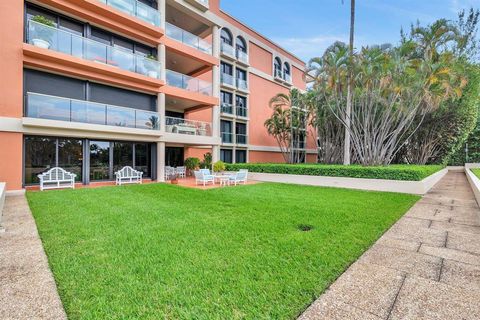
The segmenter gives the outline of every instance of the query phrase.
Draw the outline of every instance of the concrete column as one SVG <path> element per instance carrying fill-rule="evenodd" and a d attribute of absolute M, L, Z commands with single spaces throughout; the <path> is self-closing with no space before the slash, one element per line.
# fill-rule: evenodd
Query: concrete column
<path fill-rule="evenodd" d="M 165 30 L 165 26 L 166 8 L 166 0 L 158 0 L 158 10 L 160 13 L 160 29 L 161 27 L 164 31 Z"/>
<path fill-rule="evenodd" d="M 220 30 L 219 26 L 215 25 L 214 27 L 213 25 L 212 36 L 212 53 L 214 57 L 219 58 L 220 56 L 220 34 Z"/>
<path fill-rule="evenodd" d="M 161 65 L 160 68 L 160 80 L 165 81 L 166 81 L 166 48 L 164 44 L 163 43 L 158 46 L 158 60 Z"/>
<path fill-rule="evenodd" d="M 212 146 L 212 163 L 214 163 L 220 160 L 220 146 L 216 145 L 214 146 Z"/>
<path fill-rule="evenodd" d="M 160 182 L 165 182 L 165 142 L 157 142 L 157 181 Z"/>
<path fill-rule="evenodd" d="M 159 116 L 160 122 L 160 128 L 159 126 L 160 131 L 162 134 L 165 133 L 166 118 L 165 111 L 165 94 L 163 93 L 158 93 L 157 96 L 157 112 Z"/>

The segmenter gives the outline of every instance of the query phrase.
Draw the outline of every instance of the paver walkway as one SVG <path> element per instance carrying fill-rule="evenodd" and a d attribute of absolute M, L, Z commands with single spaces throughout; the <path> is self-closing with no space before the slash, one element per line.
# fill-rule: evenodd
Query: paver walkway
<path fill-rule="evenodd" d="M 0 234 L 0 319 L 67 319 L 57 292 L 56 286 L 48 264 L 36 226 L 26 200 L 24 196 L 12 196 L 6 198 L 2 223 L 5 227 L 6 231 Z"/>
<path fill-rule="evenodd" d="M 398 319 L 447 319 L 480 319 L 480 230 L 479 209 L 464 173 L 450 172 L 389 230 L 318 299 L 298 318 L 302 320 L 319 319 L 359 319 L 363 320 Z"/>

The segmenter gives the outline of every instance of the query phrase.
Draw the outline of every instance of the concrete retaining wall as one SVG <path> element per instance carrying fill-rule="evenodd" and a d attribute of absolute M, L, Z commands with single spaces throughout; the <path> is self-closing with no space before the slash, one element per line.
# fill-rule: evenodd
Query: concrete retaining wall
<path fill-rule="evenodd" d="M 446 168 L 420 181 L 403 181 L 395 180 L 373 179 L 338 177 L 317 176 L 303 175 L 278 174 L 264 173 L 257 173 L 253 172 L 249 173 L 249 179 L 266 182 L 286 183 L 307 185 L 344 188 L 377 191 L 393 192 L 422 195 L 428 192 L 437 182 L 441 180 L 449 170 Z"/>

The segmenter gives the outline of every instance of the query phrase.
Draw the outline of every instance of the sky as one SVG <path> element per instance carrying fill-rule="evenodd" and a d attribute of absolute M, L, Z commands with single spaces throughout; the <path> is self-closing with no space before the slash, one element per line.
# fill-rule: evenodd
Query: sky
<path fill-rule="evenodd" d="M 347 42 L 349 37 L 350 15 L 350 0 L 332 0 L 221 0 L 221 8 L 225 11 L 248 25 L 306 62 L 313 57 L 320 56 L 327 47 L 337 40 Z M 356 25 L 355 36 L 357 48 L 365 45 L 389 43 L 395 44 L 399 42 L 401 28 L 408 30 L 411 24 L 418 20 L 422 24 L 428 24 L 440 18 L 455 20 L 460 10 L 472 7 L 480 9 L 480 0 L 356 0 Z"/>

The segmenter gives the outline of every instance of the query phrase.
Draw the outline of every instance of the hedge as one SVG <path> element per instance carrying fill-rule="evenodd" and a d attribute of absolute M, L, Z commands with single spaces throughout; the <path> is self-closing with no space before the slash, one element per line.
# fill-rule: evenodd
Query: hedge
<path fill-rule="evenodd" d="M 442 165 L 401 165 L 379 166 L 366 167 L 357 165 L 348 166 L 338 165 L 310 164 L 290 164 L 256 163 L 243 163 L 241 164 L 226 164 L 226 171 L 236 171 L 240 169 L 247 169 L 251 172 L 268 173 L 306 175 L 319 176 L 342 177 L 362 178 L 395 180 L 414 181 L 420 181 L 446 167 Z"/>

